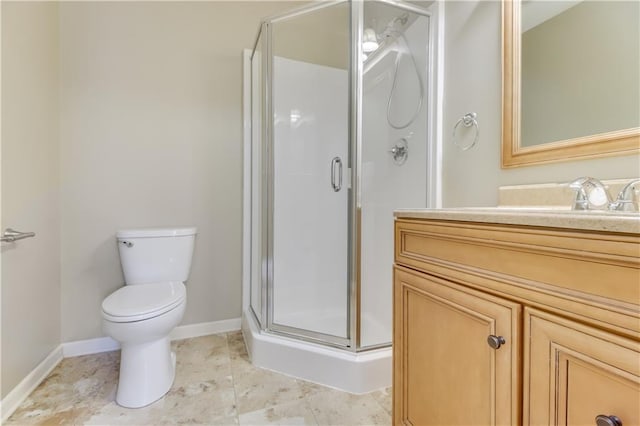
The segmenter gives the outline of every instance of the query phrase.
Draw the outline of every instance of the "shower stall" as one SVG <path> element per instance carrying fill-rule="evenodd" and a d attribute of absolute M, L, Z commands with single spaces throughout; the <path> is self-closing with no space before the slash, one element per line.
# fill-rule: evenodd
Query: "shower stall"
<path fill-rule="evenodd" d="M 262 20 L 255 45 L 245 64 L 246 121 L 245 199 L 244 291 L 248 293 L 243 319 L 243 330 L 254 364 L 357 393 L 391 385 L 393 227 L 393 209 L 437 206 L 438 184 L 433 166 L 436 162 L 434 96 L 434 4 L 385 0 L 316 2 L 284 14 Z"/>

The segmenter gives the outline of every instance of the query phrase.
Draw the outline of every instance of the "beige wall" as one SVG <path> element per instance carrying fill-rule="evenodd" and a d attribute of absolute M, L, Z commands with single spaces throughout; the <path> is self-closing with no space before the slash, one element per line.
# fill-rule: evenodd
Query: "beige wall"
<path fill-rule="evenodd" d="M 235 2 L 66 2 L 60 4 L 62 234 L 62 341 L 102 337 L 100 309 L 103 298 L 123 284 L 114 234 L 120 228 L 181 225 L 196 225 L 199 229 L 190 280 L 187 284 L 188 304 L 183 324 L 238 318 L 241 312 L 241 292 L 242 142 L 241 133 L 242 49 L 253 46 L 260 18 L 299 6 L 292 2 Z"/>
<path fill-rule="evenodd" d="M 296 16 L 290 19 L 280 21 L 273 23 L 273 54 L 279 56 L 300 61 L 344 69 L 348 69 L 349 57 L 349 43 L 350 33 L 349 6 L 347 2 L 318 10 L 311 13 Z"/>
<path fill-rule="evenodd" d="M 2 230 L 8 227 L 36 232 L 36 237 L 13 243 L 1 243 L 2 280 L 2 393 L 3 398 L 60 343 L 60 280 L 59 265 L 60 253 L 59 190 L 58 85 L 58 46 L 57 41 L 58 21 L 57 6 L 53 3 L 2 1 L 2 133 L 1 157 L 2 161 Z"/>
<path fill-rule="evenodd" d="M 511 170 L 502 170 L 500 166 L 501 113 L 501 6 L 499 1 L 453 1 L 445 3 L 445 75 L 443 171 L 443 203 L 445 207 L 464 206 L 491 206 L 497 204 L 497 188 L 502 185 L 555 182 L 566 182 L 581 175 L 588 175 L 603 179 L 627 178 L 640 175 L 640 159 L 637 155 L 602 159 L 568 162 L 539 166 L 523 167 Z M 455 147 L 451 138 L 451 132 L 457 120 L 466 112 L 477 111 L 481 134 L 478 146 L 468 151 L 462 152 Z"/>

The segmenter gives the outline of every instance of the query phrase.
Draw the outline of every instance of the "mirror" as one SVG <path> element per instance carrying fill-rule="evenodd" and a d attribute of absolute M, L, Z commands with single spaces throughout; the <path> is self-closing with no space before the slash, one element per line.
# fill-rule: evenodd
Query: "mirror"
<path fill-rule="evenodd" d="M 640 39 L 640 2 L 618 1 L 593 1 L 503 0 L 503 108 L 502 163 L 503 168 L 608 156 L 640 153 Z"/>

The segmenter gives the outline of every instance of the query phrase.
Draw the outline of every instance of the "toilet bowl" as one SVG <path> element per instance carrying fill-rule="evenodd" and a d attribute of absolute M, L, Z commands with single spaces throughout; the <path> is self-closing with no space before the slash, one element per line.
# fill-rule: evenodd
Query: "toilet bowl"
<path fill-rule="evenodd" d="M 130 408 L 143 407 L 161 398 L 172 386 L 175 376 L 176 359 L 170 348 L 169 334 L 182 319 L 186 306 L 186 288 L 183 282 L 188 278 L 196 230 L 191 228 L 152 229 L 121 231 L 117 234 L 121 260 L 126 284 L 104 299 L 102 306 L 103 331 L 121 344 L 120 372 L 116 400 L 119 405 Z"/>

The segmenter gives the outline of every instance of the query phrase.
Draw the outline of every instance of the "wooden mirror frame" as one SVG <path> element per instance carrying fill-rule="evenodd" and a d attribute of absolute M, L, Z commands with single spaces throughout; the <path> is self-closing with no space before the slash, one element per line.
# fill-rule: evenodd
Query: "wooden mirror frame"
<path fill-rule="evenodd" d="M 502 93 L 503 97 L 502 110 L 502 168 L 509 168 L 546 163 L 612 156 L 640 154 L 640 127 L 591 135 L 565 140 L 551 142 L 524 148 L 520 146 L 520 112 L 520 61 L 521 47 L 520 20 L 521 0 L 502 0 L 502 78 L 503 82 Z"/>

